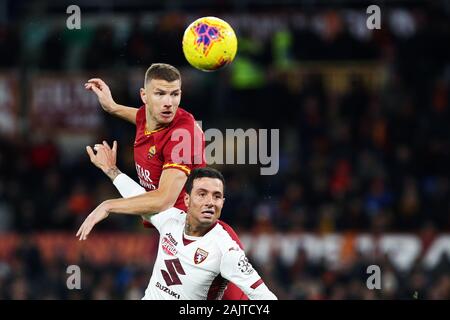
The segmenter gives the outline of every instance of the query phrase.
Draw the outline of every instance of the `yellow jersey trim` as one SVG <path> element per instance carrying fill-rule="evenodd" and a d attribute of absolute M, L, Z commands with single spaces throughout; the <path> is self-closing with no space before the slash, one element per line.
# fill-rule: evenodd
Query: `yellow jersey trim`
<path fill-rule="evenodd" d="M 174 168 L 179 169 L 186 173 L 188 175 L 190 174 L 191 170 L 186 166 L 181 164 L 169 163 L 165 163 L 162 168 L 165 169 L 170 168 Z"/>

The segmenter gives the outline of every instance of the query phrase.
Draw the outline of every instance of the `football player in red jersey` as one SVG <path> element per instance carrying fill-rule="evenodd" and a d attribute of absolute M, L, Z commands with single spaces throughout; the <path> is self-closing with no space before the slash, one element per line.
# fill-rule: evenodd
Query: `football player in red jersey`
<path fill-rule="evenodd" d="M 186 212 L 184 201 L 185 192 L 183 187 L 191 170 L 206 165 L 204 157 L 205 139 L 200 127 L 196 123 L 192 114 L 179 107 L 181 96 L 181 75 L 175 67 L 167 64 L 157 63 L 150 66 L 145 75 L 144 88 L 140 88 L 140 95 L 144 105 L 138 109 L 118 104 L 114 101 L 110 90 L 104 81 L 98 78 L 90 79 L 85 85 L 85 89 L 95 92 L 103 109 L 109 113 L 126 120 L 136 125 L 136 137 L 134 145 L 134 153 L 135 163 L 140 185 L 147 191 L 141 195 L 103 201 L 90 215 L 90 221 L 95 221 L 99 218 L 103 219 L 111 213 L 117 212 L 134 215 L 161 212 L 173 206 Z M 114 154 L 114 165 L 108 166 L 97 166 L 114 182 L 119 176 L 124 177 L 115 164 L 115 152 L 117 145 L 113 146 Z M 231 283 L 225 292 L 223 299 L 233 300 L 238 299 L 247 299 L 240 289 Z M 92 161 L 95 154 L 91 148 L 87 146 L 87 151 Z M 146 226 L 151 227 L 146 220 L 142 220 Z"/>

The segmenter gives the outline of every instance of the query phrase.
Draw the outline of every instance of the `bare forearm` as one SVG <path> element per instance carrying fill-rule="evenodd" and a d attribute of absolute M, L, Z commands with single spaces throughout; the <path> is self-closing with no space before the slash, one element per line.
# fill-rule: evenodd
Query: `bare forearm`
<path fill-rule="evenodd" d="M 136 215 L 140 215 L 158 213 L 167 209 L 175 205 L 178 197 L 183 188 L 187 178 L 184 172 L 176 169 L 166 169 L 162 173 L 158 189 L 134 196 L 132 196 L 128 191 L 132 189 L 132 193 L 140 192 L 139 188 L 136 188 L 136 183 L 130 179 L 123 180 L 124 177 L 122 175 L 122 181 L 117 181 L 116 187 L 121 188 L 126 188 L 128 192 L 123 192 L 130 195 L 130 197 L 122 199 L 116 199 L 105 201 L 104 203 L 108 212 Z"/>
<path fill-rule="evenodd" d="M 168 204 L 158 190 L 154 190 L 156 191 L 151 191 L 144 194 L 133 197 L 108 200 L 104 202 L 106 209 L 109 213 L 119 213 L 133 215 L 142 215 L 152 213 L 157 213 L 162 211 L 174 204 Z"/>
<path fill-rule="evenodd" d="M 118 117 L 130 122 L 134 124 L 136 124 L 136 117 L 137 111 L 138 109 L 131 107 L 126 106 L 115 103 L 111 109 L 110 114 L 111 114 Z"/>

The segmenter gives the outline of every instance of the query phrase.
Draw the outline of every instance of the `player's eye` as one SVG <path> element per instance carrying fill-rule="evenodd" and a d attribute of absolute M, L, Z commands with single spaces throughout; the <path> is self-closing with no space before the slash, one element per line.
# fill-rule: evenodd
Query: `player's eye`
<path fill-rule="evenodd" d="M 177 91 L 176 93 L 172 93 L 172 96 L 176 97 L 180 95 L 179 94 Z"/>

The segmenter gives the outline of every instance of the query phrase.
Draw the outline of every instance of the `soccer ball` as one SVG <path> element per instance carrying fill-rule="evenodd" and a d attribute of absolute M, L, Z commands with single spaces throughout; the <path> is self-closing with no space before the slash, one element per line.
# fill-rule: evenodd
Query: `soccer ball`
<path fill-rule="evenodd" d="M 233 28 L 225 21 L 216 17 L 209 16 L 200 18 L 191 23 L 186 29 L 183 36 L 182 46 L 185 57 L 192 66 L 203 71 L 212 71 L 217 70 L 231 63 L 236 55 L 237 49 L 237 39 Z"/>

